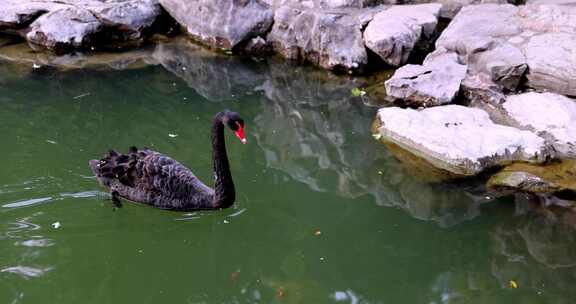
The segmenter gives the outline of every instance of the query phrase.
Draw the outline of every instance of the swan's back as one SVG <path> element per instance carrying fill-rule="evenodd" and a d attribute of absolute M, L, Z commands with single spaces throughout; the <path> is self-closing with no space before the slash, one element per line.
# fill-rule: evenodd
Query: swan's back
<path fill-rule="evenodd" d="M 128 154 L 121 154 L 115 151 L 111 151 L 100 160 L 90 160 L 90 167 L 102 185 L 109 188 L 112 192 L 117 191 L 120 196 L 133 201 L 149 204 L 159 208 L 175 210 L 213 209 L 214 190 L 204 184 L 186 167 L 175 160 L 158 152 L 147 149 L 139 150 L 132 146 Z"/>

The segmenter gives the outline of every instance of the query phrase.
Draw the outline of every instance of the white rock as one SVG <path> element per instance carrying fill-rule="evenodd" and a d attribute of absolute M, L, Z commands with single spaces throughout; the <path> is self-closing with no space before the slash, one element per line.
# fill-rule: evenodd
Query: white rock
<path fill-rule="evenodd" d="M 459 175 L 470 176 L 478 173 L 489 167 L 503 164 L 510 161 L 516 161 L 541 162 L 545 159 L 547 152 L 544 139 L 529 131 L 525 131 L 512 127 L 495 124 L 483 110 L 456 105 L 440 106 L 422 110 L 404 109 L 394 107 L 380 109 L 377 114 L 381 126 L 379 130 L 385 140 L 389 141 L 426 160 L 437 167 Z"/>
<path fill-rule="evenodd" d="M 524 51 L 529 68 L 527 76 L 529 86 L 539 89 L 547 89 L 561 94 L 576 95 L 576 33 L 550 33 L 548 34 L 543 34 L 532 37 L 524 47 Z M 574 17 L 576 20 L 576 13 Z"/>
<path fill-rule="evenodd" d="M 436 42 L 436 48 L 458 53 L 461 61 L 469 65 L 469 74 L 484 72 L 488 73 L 494 82 L 511 91 L 518 89 L 522 79 L 527 78 L 526 87 L 548 90 L 565 95 L 576 96 L 576 7 L 572 6 L 547 4 L 518 6 L 508 5 L 484 4 L 465 6 L 449 25 Z"/>
<path fill-rule="evenodd" d="M 393 66 L 399 66 L 405 63 L 419 40 L 429 38 L 435 31 L 441 6 L 440 4 L 425 4 L 419 5 L 396 6 L 375 15 L 373 19 L 365 29 L 363 37 L 366 46 L 380 57 L 387 63 Z"/>
<path fill-rule="evenodd" d="M 388 96 L 403 100 L 403 103 L 417 107 L 423 106 L 424 107 L 440 105 L 450 103 L 457 96 L 462 81 L 466 75 L 467 67 L 458 63 L 455 53 L 436 53 L 432 56 L 429 56 L 423 65 L 406 65 L 397 70 L 393 76 L 385 82 L 385 86 Z"/>
<path fill-rule="evenodd" d="M 503 106 L 506 113 L 511 119 L 510 121 L 511 125 L 524 129 L 536 132 L 549 140 L 561 156 L 576 157 L 576 101 L 561 95 L 550 93 L 539 93 L 532 92 L 523 94 L 509 96 Z"/>

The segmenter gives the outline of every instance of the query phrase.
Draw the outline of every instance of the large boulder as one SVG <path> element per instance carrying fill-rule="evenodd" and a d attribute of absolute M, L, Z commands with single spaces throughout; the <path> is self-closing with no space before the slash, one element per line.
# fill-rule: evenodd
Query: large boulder
<path fill-rule="evenodd" d="M 549 90 L 566 95 L 576 96 L 576 27 L 574 27 L 575 32 L 571 33 L 545 33 L 531 37 L 525 44 L 523 50 L 526 57 L 527 63 L 530 68 L 527 75 L 528 85 L 536 89 Z M 573 16 L 576 20 L 576 9 Z"/>
<path fill-rule="evenodd" d="M 527 93 L 508 96 L 506 101 L 502 106 L 508 118 L 508 123 L 513 126 L 523 129 L 532 131 L 547 139 L 557 152 L 561 156 L 565 157 L 576 158 L 576 101 L 561 95 L 550 93 L 542 93 L 531 92 Z"/>
<path fill-rule="evenodd" d="M 377 136 L 388 142 L 394 143 L 409 152 L 427 161 L 434 166 L 460 176 L 473 176 L 490 167 L 497 166 L 513 161 L 523 161 L 537 163 L 543 162 L 549 154 L 546 144 L 544 139 L 531 132 L 507 126 L 495 124 L 483 110 L 455 105 L 428 108 L 422 110 L 404 109 L 393 107 L 380 109 L 377 114 L 378 132 Z"/>
<path fill-rule="evenodd" d="M 364 40 L 366 47 L 375 53 L 387 63 L 392 66 L 399 66 L 405 64 L 416 45 L 421 39 L 430 41 L 436 29 L 441 4 L 424 4 L 422 5 L 394 6 L 375 15 L 364 31 Z"/>
<path fill-rule="evenodd" d="M 247 42 L 252 38 L 265 35 L 269 29 L 273 21 L 273 12 L 269 5 L 258 0 L 247 0 L 243 1 L 227 0 L 159 0 L 162 5 L 174 19 L 180 23 L 187 31 L 191 36 L 200 41 L 214 47 L 230 50 L 243 43 Z"/>
<path fill-rule="evenodd" d="M 161 14 L 161 7 L 156 0 L 135 0 L 111 1 L 81 0 L 41 1 L 37 0 L 27 1 L 4 0 L 0 12 L 0 32 L 4 32 L 21 35 L 34 44 L 58 51 L 66 51 L 77 48 L 93 48 L 97 46 L 105 46 L 120 43 L 140 43 L 145 37 L 147 31 L 154 23 Z"/>
<path fill-rule="evenodd" d="M 525 86 L 543 90 L 548 90 L 567 95 L 576 95 L 576 35 L 576 7 L 556 5 L 528 5 L 522 6 L 486 4 L 465 6 L 449 25 L 436 42 L 437 48 L 457 53 L 462 61 L 469 65 L 469 73 L 488 73 L 493 81 L 509 91 L 514 91 L 521 88 L 524 77 L 528 78 Z"/>
<path fill-rule="evenodd" d="M 385 86 L 388 98 L 400 100 L 404 104 L 416 107 L 422 107 L 435 106 L 450 103 L 458 94 L 460 87 L 462 81 L 466 75 L 467 67 L 459 63 L 457 56 L 453 53 L 447 53 L 441 54 L 439 53 L 434 56 L 429 56 L 423 65 L 406 65 L 398 69 L 390 79 L 385 82 Z"/>
<path fill-rule="evenodd" d="M 44 46 L 50 49 L 60 50 L 64 50 L 68 48 L 78 48 L 92 45 L 90 39 L 101 29 L 101 24 L 88 10 L 80 10 L 73 7 L 68 7 L 57 10 L 55 10 L 41 16 L 35 20 L 26 36 L 27 40 L 33 43 Z"/>
<path fill-rule="evenodd" d="M 347 71 L 358 71 L 363 69 L 368 62 L 368 58 L 362 38 L 362 26 L 366 21 L 364 12 L 354 9 L 304 9 L 287 6 L 282 6 L 276 10 L 272 29 L 267 38 L 276 52 L 289 59 L 302 59 L 327 69 Z"/>

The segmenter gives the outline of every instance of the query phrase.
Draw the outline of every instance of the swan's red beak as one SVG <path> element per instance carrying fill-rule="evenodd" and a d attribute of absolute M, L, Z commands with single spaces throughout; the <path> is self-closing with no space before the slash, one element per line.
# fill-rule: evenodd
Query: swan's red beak
<path fill-rule="evenodd" d="M 240 139 L 243 144 L 246 144 L 247 140 L 246 140 L 244 132 L 244 128 L 240 123 L 236 122 L 238 129 L 235 133 L 236 136 Z"/>

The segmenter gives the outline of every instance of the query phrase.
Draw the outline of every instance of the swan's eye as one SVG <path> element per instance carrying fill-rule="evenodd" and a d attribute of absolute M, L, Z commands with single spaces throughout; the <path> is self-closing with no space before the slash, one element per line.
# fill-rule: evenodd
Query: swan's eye
<path fill-rule="evenodd" d="M 236 122 L 237 129 L 235 132 L 236 136 L 240 139 L 243 144 L 245 144 L 247 141 L 245 137 L 244 130 L 244 129 L 243 125 L 238 122 Z"/>

